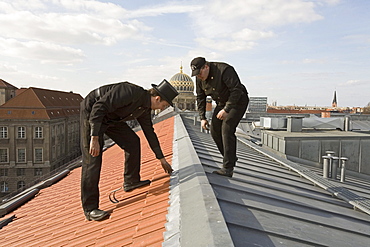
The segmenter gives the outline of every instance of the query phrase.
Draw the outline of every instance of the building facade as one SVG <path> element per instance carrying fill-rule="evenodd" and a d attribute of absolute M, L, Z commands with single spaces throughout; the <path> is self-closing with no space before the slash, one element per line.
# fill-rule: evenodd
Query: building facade
<path fill-rule="evenodd" d="M 64 164 L 80 155 L 80 141 L 79 110 L 80 104 L 83 99 L 79 94 L 35 88 L 29 88 L 27 89 L 21 89 L 19 94 L 6 102 L 0 106 L 0 197 L 23 188 L 26 185 L 51 172 Z"/>
<path fill-rule="evenodd" d="M 175 88 L 179 93 L 179 94 L 173 101 L 175 107 L 181 110 L 186 111 L 184 110 L 195 111 L 196 109 L 196 97 L 194 94 L 194 83 L 190 76 L 189 77 L 186 73 L 185 75 L 182 70 L 182 65 L 180 68 L 180 73 L 175 74 L 170 80 L 171 85 L 175 87 Z"/>
<path fill-rule="evenodd" d="M 14 97 L 16 93 L 17 87 L 16 87 L 1 79 L 0 80 L 0 105 L 4 104 L 7 101 Z"/>

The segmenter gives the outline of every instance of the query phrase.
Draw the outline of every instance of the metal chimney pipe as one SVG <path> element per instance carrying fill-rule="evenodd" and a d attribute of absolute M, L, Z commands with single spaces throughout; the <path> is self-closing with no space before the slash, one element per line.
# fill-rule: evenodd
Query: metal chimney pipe
<path fill-rule="evenodd" d="M 329 167 L 330 161 L 332 157 L 330 156 L 322 156 L 323 160 L 323 178 L 328 178 L 329 176 Z"/>
<path fill-rule="evenodd" d="M 330 177 L 331 179 L 332 175 L 332 165 L 333 167 L 332 160 L 333 162 L 332 157 L 336 154 L 335 153 L 334 151 L 326 151 L 326 155 L 330 157 L 331 157 L 329 160 L 330 164 L 329 162 L 329 172 L 328 177 Z"/>
<path fill-rule="evenodd" d="M 341 162 L 341 173 L 340 182 L 345 182 L 346 168 L 346 163 L 348 160 L 348 158 L 344 157 L 342 157 L 340 158 Z"/>
<path fill-rule="evenodd" d="M 345 131 L 349 131 L 350 125 L 350 119 L 347 115 L 344 120 L 344 129 Z"/>
<path fill-rule="evenodd" d="M 339 157 L 332 157 L 332 179 L 336 179 L 335 180 L 337 179 L 338 167 L 339 161 Z"/>

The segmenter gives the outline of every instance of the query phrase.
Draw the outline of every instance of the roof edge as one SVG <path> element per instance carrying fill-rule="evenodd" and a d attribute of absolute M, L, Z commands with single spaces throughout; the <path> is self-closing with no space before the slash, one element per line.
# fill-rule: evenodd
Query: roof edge
<path fill-rule="evenodd" d="M 175 115 L 175 130 L 174 137 L 173 162 L 178 162 L 178 169 L 175 175 L 171 177 L 171 181 L 178 179 L 177 185 L 172 186 L 170 193 L 172 194 L 175 188 L 178 188 L 179 200 L 178 198 L 180 217 L 179 235 L 180 246 L 234 246 L 224 218 L 215 195 L 196 152 L 193 146 L 187 131 L 180 115 Z M 166 239 L 162 246 L 170 246 L 170 239 Z M 171 203 L 169 211 L 176 206 Z"/>

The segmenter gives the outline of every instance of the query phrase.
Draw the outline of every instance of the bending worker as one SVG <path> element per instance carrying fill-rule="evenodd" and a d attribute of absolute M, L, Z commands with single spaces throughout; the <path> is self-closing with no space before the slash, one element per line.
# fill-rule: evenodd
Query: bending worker
<path fill-rule="evenodd" d="M 206 106 L 206 97 L 210 95 L 217 104 L 212 117 L 211 128 L 211 134 L 220 152 L 223 156 L 223 167 L 213 173 L 224 176 L 232 177 L 234 168 L 237 160 L 236 151 L 237 140 L 235 134 L 237 127 L 246 110 L 249 100 L 248 93 L 245 87 L 241 82 L 234 68 L 228 64 L 219 62 L 208 62 L 204 57 L 196 57 L 191 62 L 192 76 L 196 76 L 196 82 L 197 104 L 199 113 L 201 120 L 201 127 L 207 130 L 209 129 L 209 123 L 205 116 Z"/>
<path fill-rule="evenodd" d="M 134 189 L 151 184 L 150 180 L 140 180 L 141 150 L 140 139 L 134 131 L 127 125 L 126 121 L 136 119 L 139 123 L 149 144 L 157 159 L 159 159 L 163 168 L 166 173 L 171 174 L 173 170 L 164 157 L 157 136 L 154 131 L 153 124 L 151 118 L 151 110 L 159 109 L 163 110 L 170 105 L 173 106 L 172 101 L 178 94 L 175 88 L 167 81 L 163 80 L 158 86 L 153 84 L 153 88 L 146 90 L 141 87 L 128 82 L 124 82 L 102 86 L 95 90 L 91 91 L 81 103 L 81 138 L 82 160 L 81 193 L 82 206 L 87 220 L 101 220 L 107 218 L 110 213 L 99 209 L 99 190 L 98 186 L 102 162 L 102 151 L 104 143 L 103 136 L 105 134 L 113 140 L 118 146 L 124 150 L 125 157 L 124 170 L 124 191 L 128 192 Z"/>

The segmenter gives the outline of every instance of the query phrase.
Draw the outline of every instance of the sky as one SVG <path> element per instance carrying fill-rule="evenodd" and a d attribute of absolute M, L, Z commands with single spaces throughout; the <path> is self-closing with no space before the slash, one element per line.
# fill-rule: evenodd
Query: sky
<path fill-rule="evenodd" d="M 268 96 L 268 104 L 308 106 L 331 106 L 335 90 L 339 107 L 362 107 L 370 103 L 370 0 L 215 0 L 191 1 L 142 0 L 128 1 L 110 0 L 105 1 L 69 0 L 0 0 L 0 78 L 19 88 L 33 87 L 64 91 L 72 91 L 84 97 L 92 90 L 102 85 L 122 81 L 129 81 L 149 89 L 153 83 L 158 84 L 164 79 L 170 80 L 172 76 L 179 72 L 182 64 L 184 73 L 191 75 L 189 64 L 194 57 L 203 56 L 209 61 L 225 62 L 233 66 L 251 96 Z"/>

